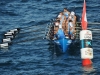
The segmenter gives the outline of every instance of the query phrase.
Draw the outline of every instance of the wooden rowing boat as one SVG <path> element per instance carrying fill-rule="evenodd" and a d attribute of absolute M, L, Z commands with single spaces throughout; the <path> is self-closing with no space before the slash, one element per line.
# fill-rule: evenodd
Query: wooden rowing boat
<path fill-rule="evenodd" d="M 59 28 L 58 31 L 59 33 L 61 34 L 59 35 L 63 37 L 57 39 L 53 39 L 54 37 L 54 33 L 53 35 L 54 31 L 54 23 L 53 22 L 49 24 L 48 25 L 46 31 L 47 29 L 46 35 L 46 39 L 49 39 L 47 40 L 53 41 L 54 45 L 58 46 L 59 49 L 61 53 L 65 53 L 71 48 L 69 47 L 73 47 L 72 46 L 73 45 L 78 41 L 79 43 L 79 33 L 81 29 L 80 25 L 81 24 L 77 23 L 78 22 L 80 21 L 78 20 L 77 19 L 76 25 L 75 28 L 76 26 L 75 31 L 76 29 L 75 38 L 74 40 L 67 38 L 64 36 L 63 35 L 63 34 Z M 79 29 L 80 29 L 80 30 L 79 31 Z M 57 50 L 56 49 L 56 51 L 57 51 Z M 70 45 L 71 45 L 71 46 L 70 46 Z"/>

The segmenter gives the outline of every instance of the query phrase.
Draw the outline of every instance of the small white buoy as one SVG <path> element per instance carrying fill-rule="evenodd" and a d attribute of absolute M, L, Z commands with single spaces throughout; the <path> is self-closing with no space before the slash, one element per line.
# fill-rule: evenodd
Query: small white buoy
<path fill-rule="evenodd" d="M 18 33 L 20 29 L 18 28 L 10 30 L 10 32 L 14 32 Z"/>
<path fill-rule="evenodd" d="M 7 38 L 13 38 L 16 37 L 12 34 L 5 34 L 3 35 Z"/>
<path fill-rule="evenodd" d="M 14 31 L 11 31 L 7 32 L 7 34 L 15 34 L 15 32 Z"/>
<path fill-rule="evenodd" d="M 5 43 L 11 43 L 11 38 L 5 38 L 7 39 L 3 39 L 2 42 Z"/>
<path fill-rule="evenodd" d="M 10 36 L 14 34 L 12 33 L 8 33 L 4 34 L 6 36 Z"/>
<path fill-rule="evenodd" d="M 2 43 L 4 44 L 0 44 L 0 48 L 4 48 L 9 46 L 8 43 Z"/>

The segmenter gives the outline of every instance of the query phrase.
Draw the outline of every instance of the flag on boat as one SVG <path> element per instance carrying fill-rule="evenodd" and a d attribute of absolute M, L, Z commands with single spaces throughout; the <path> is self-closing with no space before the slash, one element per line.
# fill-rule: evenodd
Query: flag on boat
<path fill-rule="evenodd" d="M 86 30 L 87 28 L 87 23 L 86 10 L 86 4 L 85 0 L 84 1 L 83 7 L 82 20 L 81 24 L 82 26 L 82 30 Z"/>

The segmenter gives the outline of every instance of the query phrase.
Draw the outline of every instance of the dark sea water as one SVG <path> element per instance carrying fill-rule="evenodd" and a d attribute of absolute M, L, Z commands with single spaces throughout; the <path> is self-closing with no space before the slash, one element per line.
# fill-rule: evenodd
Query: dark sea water
<path fill-rule="evenodd" d="M 100 29 L 100 25 L 95 25 L 97 24 L 92 25 L 88 25 L 88 28 L 95 29 L 99 29 L 97 30 L 92 30 L 93 32 L 93 48 L 94 56 L 93 63 L 92 67 L 84 68 L 82 65 L 80 53 L 80 49 L 74 48 L 72 48 L 71 53 L 72 54 L 61 54 L 57 56 L 55 53 L 53 53 L 55 49 L 53 46 L 53 44 L 50 44 L 48 40 L 42 38 L 46 37 L 45 36 L 45 28 L 50 21 L 51 19 L 55 18 L 58 13 L 63 10 L 63 8 L 67 7 L 70 10 L 74 10 L 80 17 L 82 14 L 82 12 L 83 0 L 0 0 L 0 43 L 2 43 L 1 41 L 4 37 L 3 38 L 3 34 L 9 30 L 16 28 L 21 28 L 20 32 L 17 35 L 13 40 L 11 46 L 10 44 L 8 49 L 0 49 L 0 75 L 100 75 L 100 48 L 99 50 L 100 44 Z M 100 1 L 98 0 L 86 0 L 87 6 L 87 16 L 88 22 L 100 22 Z"/>

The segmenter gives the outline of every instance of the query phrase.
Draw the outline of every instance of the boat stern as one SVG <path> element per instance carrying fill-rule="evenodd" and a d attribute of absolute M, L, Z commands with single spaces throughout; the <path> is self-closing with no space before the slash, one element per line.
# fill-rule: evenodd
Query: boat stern
<path fill-rule="evenodd" d="M 69 46 L 72 42 L 73 41 L 67 38 L 61 38 L 63 39 L 56 40 L 56 42 L 60 47 L 62 51 L 62 53 L 64 53 L 68 50 Z"/>

